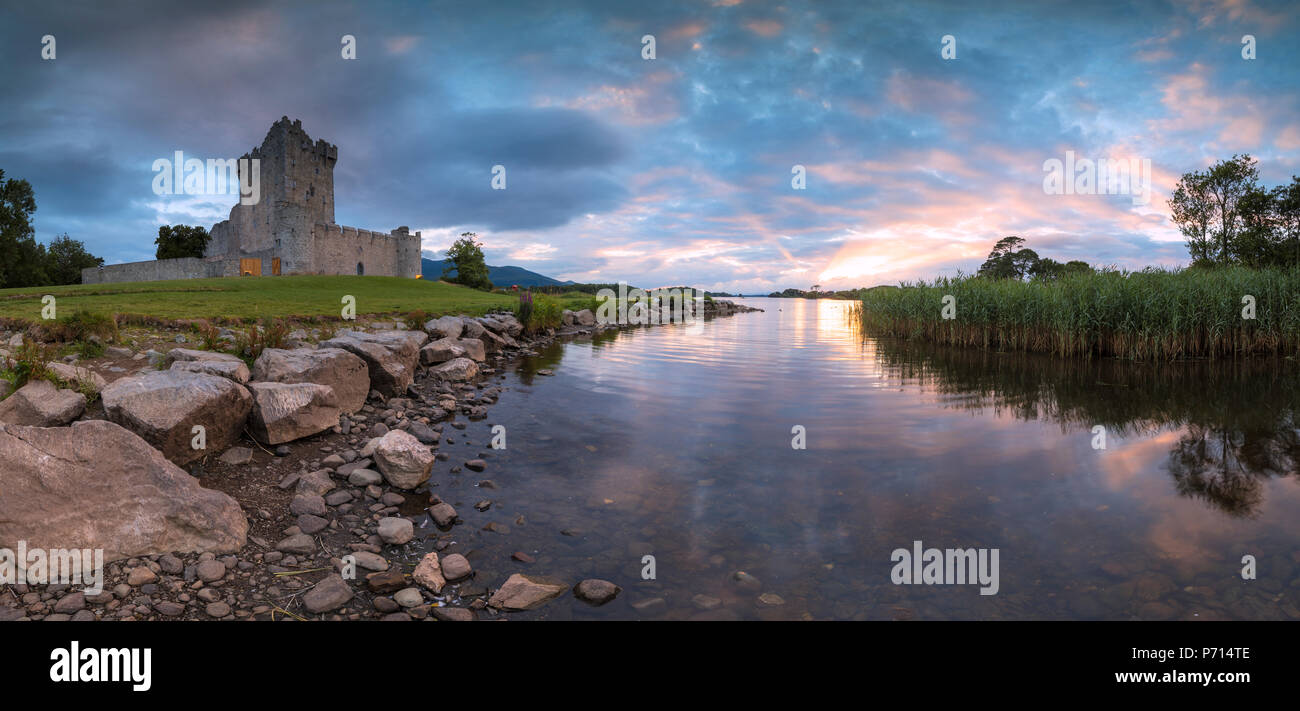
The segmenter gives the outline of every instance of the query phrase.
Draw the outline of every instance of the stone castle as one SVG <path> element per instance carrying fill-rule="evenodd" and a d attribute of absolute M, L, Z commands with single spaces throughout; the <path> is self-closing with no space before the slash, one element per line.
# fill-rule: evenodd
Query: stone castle
<path fill-rule="evenodd" d="M 387 234 L 335 224 L 333 169 L 338 157 L 337 147 L 322 140 L 312 141 L 298 121 L 284 117 L 273 125 L 261 145 L 242 157 L 259 160 L 261 196 L 256 205 L 235 204 L 227 219 L 210 228 L 211 240 L 202 258 L 167 259 L 94 267 L 82 270 L 84 284 L 234 276 L 269 276 L 287 274 L 343 274 L 418 277 L 421 273 L 421 236 L 401 226 Z"/>

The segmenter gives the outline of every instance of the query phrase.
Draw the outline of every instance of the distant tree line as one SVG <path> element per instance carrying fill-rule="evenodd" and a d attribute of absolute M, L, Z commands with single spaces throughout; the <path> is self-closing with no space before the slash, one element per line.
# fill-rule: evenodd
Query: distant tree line
<path fill-rule="evenodd" d="M 72 239 L 66 234 L 56 237 L 47 246 L 36 241 L 30 217 L 36 209 L 33 188 L 26 179 L 4 179 L 4 171 L 0 168 L 0 288 L 24 287 L 80 283 L 82 268 L 102 266 L 103 259 L 90 254 L 81 241 Z"/>
<path fill-rule="evenodd" d="M 860 293 L 867 289 L 830 290 L 824 291 L 820 289 L 820 285 L 815 285 L 809 290 L 803 290 L 795 288 L 788 288 L 778 292 L 772 292 L 768 294 L 768 298 L 794 298 L 817 299 L 853 299 L 860 298 Z"/>
<path fill-rule="evenodd" d="M 541 285 L 530 287 L 533 292 L 554 295 L 577 292 L 595 295 L 604 289 L 609 289 L 617 293 L 620 284 L 614 283 L 574 283 L 569 284 Z M 627 290 L 630 291 L 638 287 L 628 284 Z"/>
<path fill-rule="evenodd" d="M 1028 279 L 1044 281 L 1054 280 L 1066 275 L 1078 273 L 1091 273 L 1094 269 L 1084 261 L 1074 260 L 1062 263 L 1050 258 L 1040 257 L 1034 250 L 1024 247 L 1025 240 L 1017 236 L 1007 236 L 997 242 L 986 260 L 979 268 L 977 276 L 995 279 Z"/>
<path fill-rule="evenodd" d="M 1230 159 L 1220 161 L 1204 171 L 1192 171 L 1182 176 L 1169 203 L 1174 221 L 1184 236 L 1194 267 L 1235 264 L 1253 267 L 1288 266 L 1300 265 L 1300 178 L 1293 176 L 1290 183 L 1267 189 L 1259 184 L 1257 161 L 1248 155 L 1234 156 Z"/>

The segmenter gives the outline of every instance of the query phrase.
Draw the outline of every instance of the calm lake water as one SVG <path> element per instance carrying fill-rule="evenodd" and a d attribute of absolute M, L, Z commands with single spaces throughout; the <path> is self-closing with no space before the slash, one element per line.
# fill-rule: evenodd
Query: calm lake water
<path fill-rule="evenodd" d="M 647 327 L 568 342 L 516 363 L 501 382 L 508 387 L 487 419 L 449 433 L 451 460 L 435 468 L 436 493 L 455 505 L 466 522 L 445 536 L 479 571 L 469 590 L 498 585 L 512 572 L 529 572 L 573 583 L 588 577 L 609 579 L 625 589 L 616 601 L 595 609 L 567 595 L 521 618 L 813 619 L 1300 619 L 1300 372 L 1295 361 L 1164 365 L 1076 361 L 931 347 L 860 337 L 846 318 L 847 302 L 744 298 L 739 302 L 767 309 L 692 326 Z M 998 548 L 999 592 L 983 597 L 976 585 L 895 585 L 891 552 L 920 540 L 926 548 Z M 481 452 L 490 454 L 487 472 L 448 474 L 448 469 Z M 488 450 L 491 424 L 507 426 L 507 449 Z M 1241 579 L 1244 555 L 1255 556 L 1257 580 Z M 793 426 L 806 429 L 806 450 L 791 448 Z M 641 579 L 645 555 L 655 556 L 655 580 Z M 1105 428 L 1105 449 L 1094 449 L 1096 426 Z M 516 550 L 534 556 L 532 565 L 509 559 Z M 498 484 L 495 491 L 474 486 L 485 476 Z M 484 514 L 472 509 L 483 498 L 494 503 Z M 632 603 L 663 598 L 642 612 Z M 491 521 L 505 532 L 480 530 Z M 737 570 L 758 580 L 736 581 Z"/>

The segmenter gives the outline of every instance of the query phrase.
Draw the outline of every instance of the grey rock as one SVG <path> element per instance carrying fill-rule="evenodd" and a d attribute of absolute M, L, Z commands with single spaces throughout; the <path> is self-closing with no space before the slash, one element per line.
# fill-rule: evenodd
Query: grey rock
<path fill-rule="evenodd" d="M 457 519 L 457 513 L 453 507 L 445 502 L 441 502 L 428 509 L 428 513 L 438 527 L 445 528 L 452 526 Z"/>
<path fill-rule="evenodd" d="M 318 614 L 338 609 L 349 602 L 353 598 L 354 593 L 346 581 L 339 574 L 331 574 L 317 584 L 303 596 L 303 603 L 307 610 L 313 613 Z"/>
<path fill-rule="evenodd" d="M 424 604 L 424 599 L 422 594 L 418 588 L 413 587 L 409 587 L 395 593 L 393 596 L 394 601 L 404 608 L 412 608 Z"/>
<path fill-rule="evenodd" d="M 472 567 L 466 558 L 460 554 L 451 554 L 441 558 L 440 563 L 442 573 L 445 579 L 449 582 L 455 582 L 468 577 L 473 573 Z"/>
<path fill-rule="evenodd" d="M 412 489 L 428 479 L 435 456 L 429 451 L 429 447 L 407 432 L 398 430 L 387 433 L 380 439 L 374 450 L 374 461 L 391 486 L 402 489 Z"/>
<path fill-rule="evenodd" d="M 15 425 L 24 425 L 38 427 L 60 427 L 73 421 L 84 412 L 86 405 L 86 397 L 75 390 L 58 388 L 50 382 L 43 380 L 33 380 L 0 402 L 0 423 Z"/>
<path fill-rule="evenodd" d="M 408 519 L 393 517 L 385 517 L 378 522 L 378 534 L 387 544 L 398 545 L 404 544 L 412 540 L 414 536 L 414 527 L 412 522 Z"/>
<path fill-rule="evenodd" d="M 575 597 L 596 606 L 604 605 L 614 599 L 623 589 L 611 582 L 599 579 L 588 579 L 582 581 L 574 587 Z"/>
<path fill-rule="evenodd" d="M 252 405 L 252 398 L 244 387 L 222 377 L 182 371 L 154 371 L 120 379 L 105 387 L 101 395 L 108 419 L 138 434 L 175 463 L 184 464 L 200 458 L 213 451 L 221 451 L 231 446 L 241 434 Z M 199 450 L 191 446 L 194 426 L 203 426 L 207 447 Z"/>
<path fill-rule="evenodd" d="M 462 382 L 477 376 L 478 368 L 474 361 L 463 357 L 453 359 L 434 368 L 431 372 L 434 376 L 444 380 L 455 382 Z"/>
<path fill-rule="evenodd" d="M 234 552 L 244 546 L 249 526 L 238 503 L 226 494 L 203 488 L 195 478 L 167 460 L 144 440 L 116 424 L 100 420 L 76 422 L 71 427 L 47 428 L 0 425 L 0 537 L 0 541 L 25 540 L 30 548 L 103 548 L 105 561 L 173 552 Z"/>
<path fill-rule="evenodd" d="M 341 412 L 335 393 L 331 386 L 309 383 L 252 382 L 247 386 L 252 398 L 252 408 L 249 422 L 251 434 L 265 444 L 280 444 L 316 434 L 336 426 Z"/>
<path fill-rule="evenodd" d="M 290 350 L 280 349 L 266 349 L 255 362 L 252 373 L 253 379 L 257 381 L 289 383 L 310 383 L 328 386 L 335 391 L 338 407 L 345 413 L 355 413 L 364 406 L 370 387 L 369 367 L 362 358 L 344 349 L 323 347 L 318 349 L 304 348 Z"/>

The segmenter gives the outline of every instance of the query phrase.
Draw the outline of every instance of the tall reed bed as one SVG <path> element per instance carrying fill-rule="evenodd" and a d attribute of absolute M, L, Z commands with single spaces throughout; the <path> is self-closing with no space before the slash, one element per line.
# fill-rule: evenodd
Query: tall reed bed
<path fill-rule="evenodd" d="M 1210 270 L 1164 270 L 1151 268 L 1137 273 L 1111 270 L 1066 276 L 1058 280 L 1028 282 L 961 276 L 869 290 L 852 312 L 867 334 L 920 339 L 943 344 L 973 346 L 1008 351 L 1044 352 L 1063 356 L 1113 356 L 1142 360 L 1167 360 L 1196 357 L 1220 358 L 1251 354 L 1271 354 L 1295 357 L 1300 351 L 1300 269 L 1256 269 L 1234 267 Z M 954 319 L 943 319 L 944 296 L 954 296 Z M 1254 319 L 1243 318 L 1246 296 L 1254 299 Z"/>

